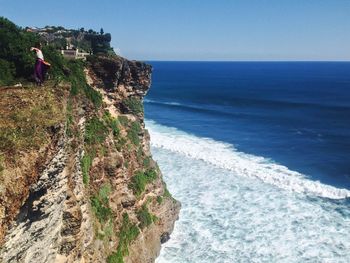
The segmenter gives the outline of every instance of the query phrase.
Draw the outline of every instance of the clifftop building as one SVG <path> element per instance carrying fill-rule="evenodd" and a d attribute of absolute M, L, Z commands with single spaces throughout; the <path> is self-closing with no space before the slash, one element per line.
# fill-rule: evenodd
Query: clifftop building
<path fill-rule="evenodd" d="M 91 54 L 87 52 L 79 51 L 79 49 L 67 48 L 68 49 L 63 49 L 62 48 L 61 53 L 65 58 L 70 59 L 79 59 L 86 60 L 86 57 L 90 55 L 92 55 Z"/>

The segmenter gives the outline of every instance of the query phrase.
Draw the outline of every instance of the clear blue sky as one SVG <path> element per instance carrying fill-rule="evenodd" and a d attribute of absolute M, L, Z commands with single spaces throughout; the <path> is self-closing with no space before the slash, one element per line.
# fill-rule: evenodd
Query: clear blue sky
<path fill-rule="evenodd" d="M 164 0 L 91 0 L 87 1 L 49 0 L 44 1 L 34 0 L 0 0 L 0 15 L 8 18 L 20 26 L 30 26 L 61 25 L 68 28 L 81 28 L 98 30 L 103 27 L 104 31 L 112 33 L 112 44 L 115 49 L 120 49 L 122 55 L 131 59 L 152 60 L 350 60 L 350 0 Z"/>

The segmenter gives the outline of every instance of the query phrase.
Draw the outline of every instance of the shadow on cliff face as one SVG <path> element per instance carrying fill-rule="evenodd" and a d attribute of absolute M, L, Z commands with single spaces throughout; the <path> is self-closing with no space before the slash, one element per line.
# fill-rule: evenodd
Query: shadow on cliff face
<path fill-rule="evenodd" d="M 29 227 L 29 225 L 35 222 L 43 219 L 49 216 L 45 211 L 45 207 L 48 203 L 47 196 L 49 188 L 53 188 L 58 183 L 58 175 L 62 172 L 63 168 L 63 163 L 55 162 L 51 165 L 50 170 L 44 172 L 39 181 L 30 187 L 30 193 L 28 198 L 24 204 L 21 208 L 20 212 L 16 220 L 17 225 L 24 223 Z"/>
<path fill-rule="evenodd" d="M 34 205 L 34 202 L 38 200 L 42 197 L 47 193 L 47 189 L 43 188 L 44 189 L 39 189 L 36 191 L 31 192 L 28 198 L 25 203 L 22 207 L 15 224 L 19 224 L 23 222 L 27 222 L 27 224 L 31 224 L 31 223 L 42 219 L 45 215 L 44 211 L 42 211 L 43 206 L 42 204 L 36 205 Z"/>

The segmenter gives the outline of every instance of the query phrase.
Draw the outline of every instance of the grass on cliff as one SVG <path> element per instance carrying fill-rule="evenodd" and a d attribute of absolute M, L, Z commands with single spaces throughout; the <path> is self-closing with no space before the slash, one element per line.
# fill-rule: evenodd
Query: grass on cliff
<path fill-rule="evenodd" d="M 43 48 L 43 52 L 47 61 L 49 61 L 52 65 L 49 71 L 50 76 L 58 81 L 63 81 L 71 83 L 71 90 L 70 92 L 71 96 L 75 96 L 79 94 L 83 94 L 97 109 L 102 105 L 102 95 L 97 91 L 87 84 L 86 78 L 84 70 L 86 63 L 81 60 L 68 60 L 63 57 L 53 46 L 48 45 Z"/>
<path fill-rule="evenodd" d="M 157 217 L 156 216 L 151 214 L 148 209 L 146 204 L 144 204 L 141 208 L 141 209 L 137 211 L 137 217 L 139 221 L 139 227 L 142 229 L 149 226 L 150 225 L 154 222 L 157 221 Z"/>
<path fill-rule="evenodd" d="M 140 123 L 137 121 L 133 121 L 135 122 L 132 122 L 130 129 L 129 128 L 127 136 L 132 143 L 137 146 L 140 144 L 139 132 L 140 133 L 142 129 Z"/>
<path fill-rule="evenodd" d="M 159 205 L 163 203 L 163 197 L 161 196 L 157 196 L 156 200 Z"/>
<path fill-rule="evenodd" d="M 112 211 L 109 206 L 109 196 L 112 190 L 110 185 L 108 184 L 104 184 L 100 189 L 97 195 L 95 195 L 90 199 L 92 208 L 97 218 L 101 224 L 105 223 L 106 222 L 110 219 L 112 215 Z"/>
<path fill-rule="evenodd" d="M 5 168 L 4 165 L 4 158 L 1 154 L 0 156 L 0 176 Z"/>
<path fill-rule="evenodd" d="M 69 137 L 72 136 L 73 131 L 72 130 L 73 123 L 74 121 L 73 112 L 73 108 L 71 96 L 68 100 L 67 104 L 66 119 L 66 132 Z"/>
<path fill-rule="evenodd" d="M 140 171 L 138 171 L 131 179 L 131 183 L 130 181 L 129 187 L 133 190 L 134 194 L 138 197 L 144 192 L 146 185 L 152 182 L 157 179 L 157 173 L 154 169 L 150 169 L 144 172 Z"/>
<path fill-rule="evenodd" d="M 103 143 L 107 137 L 109 133 L 109 131 L 111 131 L 114 137 L 118 137 L 120 132 L 119 124 L 118 120 L 112 117 L 109 112 L 106 111 L 103 116 L 101 120 L 96 116 L 92 117 L 89 121 L 88 120 L 85 126 L 85 142 L 89 145 L 97 145 Z"/>
<path fill-rule="evenodd" d="M 97 91 L 87 84 L 83 86 L 83 89 L 86 96 L 93 104 L 94 106 L 98 108 L 101 107 L 102 103 L 102 95 Z"/>
<path fill-rule="evenodd" d="M 94 116 L 86 123 L 85 129 L 85 142 L 90 145 L 95 144 L 99 144 L 104 142 L 108 134 L 108 132 L 107 128 L 104 124 L 98 117 Z"/>
<path fill-rule="evenodd" d="M 65 60 L 61 63 L 62 67 L 66 69 L 67 73 L 66 75 L 61 75 L 57 78 L 66 80 L 71 83 L 72 88 L 71 93 L 72 96 L 78 95 L 80 93 L 84 94 L 92 103 L 96 108 L 100 108 L 102 104 L 102 95 L 97 91 L 87 84 L 84 69 L 85 65 L 84 61 L 78 60 Z"/>
<path fill-rule="evenodd" d="M 117 119 L 112 117 L 108 111 L 105 111 L 103 116 L 101 119 L 96 116 L 92 117 L 85 125 L 85 136 L 84 140 L 86 145 L 85 146 L 85 153 L 81 161 L 81 166 L 83 177 L 83 181 L 86 186 L 89 182 L 89 172 L 94 158 L 98 149 L 105 154 L 105 149 L 103 145 L 110 131 L 114 137 L 119 140 L 120 129 L 120 125 Z"/>
<path fill-rule="evenodd" d="M 139 146 L 140 145 L 140 141 L 139 134 L 141 133 L 142 129 L 141 125 L 139 121 L 134 121 L 132 122 L 125 116 L 122 115 L 117 117 L 119 118 L 114 120 L 116 124 L 115 125 L 118 129 L 118 136 L 119 134 L 120 126 L 126 127 L 127 131 L 127 138 L 131 141 L 133 145 Z M 118 141 L 117 149 L 120 150 L 121 146 L 125 145 L 125 141 L 121 138 L 119 136 Z"/>
<path fill-rule="evenodd" d="M 92 163 L 93 158 L 90 154 L 86 153 L 85 153 L 81 161 L 81 166 L 83 178 L 83 182 L 86 186 L 89 182 L 89 173 Z"/>
<path fill-rule="evenodd" d="M 119 239 L 119 243 L 116 252 L 112 253 L 107 259 L 107 263 L 124 263 L 123 257 L 129 255 L 129 251 L 128 248 L 131 242 L 136 239 L 140 232 L 140 231 L 136 224 L 131 223 L 128 214 L 124 212 L 123 217 L 122 225 L 118 235 Z M 142 229 L 150 225 L 158 219 L 158 218 L 150 213 L 145 203 L 141 208 L 141 209 L 137 211 L 137 217 L 139 221 L 139 227 Z"/>
<path fill-rule="evenodd" d="M 124 125 L 124 127 L 128 125 L 129 121 L 127 117 L 123 115 L 119 115 L 121 116 L 118 116 L 118 120 L 123 127 Z"/>
<path fill-rule="evenodd" d="M 112 133 L 115 138 L 119 136 L 120 132 L 120 124 L 117 118 L 112 117 L 109 111 L 105 111 L 104 116 L 103 114 L 103 119 L 106 125 L 107 126 L 111 129 Z"/>
<path fill-rule="evenodd" d="M 0 89 L 1 100 L 0 101 L 0 152 L 7 158 L 16 159 L 15 155 L 21 152 L 29 151 L 34 149 L 38 150 L 43 145 L 50 141 L 54 128 L 65 122 L 65 108 L 62 90 L 58 90 L 52 87 L 50 82 L 43 87 L 29 88 L 4 88 Z"/>
<path fill-rule="evenodd" d="M 129 109 L 132 113 L 136 114 L 140 114 L 144 112 L 144 110 L 142 102 L 140 99 L 133 97 L 128 97 L 130 98 L 126 98 L 123 102 L 123 105 Z"/>
<path fill-rule="evenodd" d="M 128 248 L 131 242 L 136 239 L 140 232 L 136 224 L 131 223 L 127 213 L 124 213 L 123 216 L 122 226 L 121 227 L 118 235 L 119 239 L 119 243 L 117 249 L 117 251 L 111 254 L 107 259 L 107 263 L 123 263 L 123 257 L 128 255 L 130 253 L 129 252 Z"/>

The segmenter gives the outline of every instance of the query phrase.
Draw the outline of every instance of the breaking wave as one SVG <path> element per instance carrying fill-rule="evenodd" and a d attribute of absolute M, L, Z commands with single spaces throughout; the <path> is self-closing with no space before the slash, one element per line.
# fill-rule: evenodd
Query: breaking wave
<path fill-rule="evenodd" d="M 233 172 L 238 175 L 253 178 L 257 178 L 264 182 L 278 187 L 279 188 L 308 195 L 334 199 L 342 199 L 350 197 L 350 191 L 345 189 L 341 189 L 315 181 L 309 179 L 304 175 L 295 171 L 290 170 L 285 166 L 275 163 L 269 159 L 237 151 L 233 145 L 208 138 L 202 138 L 186 133 L 175 128 L 167 127 L 150 120 L 146 122 L 146 126 L 151 135 L 151 145 L 160 148 L 175 152 L 197 160 L 202 160 L 207 163 Z"/>

